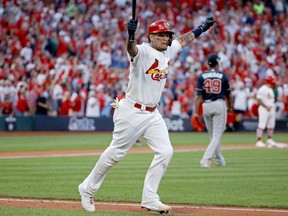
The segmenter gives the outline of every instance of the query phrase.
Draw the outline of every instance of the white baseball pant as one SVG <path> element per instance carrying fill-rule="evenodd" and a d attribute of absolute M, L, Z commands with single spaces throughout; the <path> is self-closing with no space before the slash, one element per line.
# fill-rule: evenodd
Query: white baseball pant
<path fill-rule="evenodd" d="M 157 109 L 153 112 L 141 110 L 134 107 L 134 103 L 125 98 L 119 102 L 119 107 L 116 109 L 113 117 L 114 125 L 113 137 L 109 147 L 103 152 L 95 166 L 87 178 L 83 181 L 82 185 L 85 192 L 92 196 L 94 196 L 97 191 L 100 187 L 109 170 L 118 162 L 123 159 L 129 150 L 140 136 L 144 138 L 154 153 L 154 157 L 145 177 L 142 198 L 142 203 L 149 203 L 158 201 L 160 199 L 157 192 L 160 182 L 173 155 L 173 149 L 169 137 L 167 126 L 163 118 Z"/>

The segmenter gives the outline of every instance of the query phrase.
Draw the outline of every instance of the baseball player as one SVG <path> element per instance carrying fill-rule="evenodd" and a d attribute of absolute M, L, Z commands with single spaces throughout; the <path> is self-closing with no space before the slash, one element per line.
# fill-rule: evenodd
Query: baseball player
<path fill-rule="evenodd" d="M 196 90 L 197 90 L 195 109 L 194 115 L 198 116 L 198 113 L 201 102 L 203 102 L 203 113 L 205 124 L 210 136 L 210 142 L 200 162 L 200 166 L 204 168 L 211 168 L 211 161 L 213 157 L 216 157 L 218 166 L 225 166 L 226 164 L 225 160 L 222 154 L 221 147 L 221 139 L 222 135 L 225 130 L 227 117 L 227 106 L 228 104 L 228 112 L 230 113 L 234 111 L 232 110 L 233 104 L 230 89 L 230 85 L 229 80 L 227 75 L 219 70 L 219 63 L 220 59 L 217 54 L 211 54 L 208 58 L 208 64 L 210 68 L 198 77 L 197 86 Z M 227 105 L 226 104 L 225 99 L 227 99 Z"/>
<path fill-rule="evenodd" d="M 103 152 L 95 166 L 86 179 L 79 185 L 78 189 L 81 196 L 81 202 L 84 209 L 91 212 L 95 211 L 94 201 L 93 197 L 99 189 L 108 171 L 123 158 L 124 158 L 128 151 L 135 143 L 138 138 L 142 136 L 153 151 L 154 157 L 146 175 L 144 183 L 141 206 L 149 210 L 161 213 L 168 213 L 171 209 L 171 207 L 162 203 L 157 192 L 161 180 L 165 172 L 172 157 L 173 149 L 169 137 L 167 127 L 163 118 L 157 108 L 168 74 L 168 67 L 169 63 L 182 49 L 196 38 L 209 29 L 215 22 L 213 17 L 208 17 L 204 23 L 192 31 L 184 34 L 173 40 L 172 37 L 174 33 L 170 30 L 170 25 L 162 19 L 151 24 L 148 29 L 148 37 L 149 43 L 144 43 L 137 45 L 135 39 L 135 34 L 138 24 L 137 19 L 131 19 L 127 25 L 129 38 L 127 44 L 127 55 L 130 62 L 130 69 L 128 86 L 125 92 L 125 98 L 119 101 L 117 97 L 111 105 L 115 108 L 113 118 L 114 126 L 113 137 L 109 147 Z"/>
<path fill-rule="evenodd" d="M 265 79 L 265 84 L 260 87 L 256 95 L 258 104 L 259 104 L 258 111 L 258 120 L 257 137 L 256 147 L 260 147 L 261 148 L 266 147 L 266 145 L 262 140 L 263 132 L 266 127 L 267 127 L 267 146 L 273 148 L 283 147 L 285 146 L 280 143 L 276 143 L 272 138 L 274 131 L 276 120 L 275 99 L 275 95 L 274 90 L 276 82 L 275 77 L 271 76 L 267 76 Z"/>

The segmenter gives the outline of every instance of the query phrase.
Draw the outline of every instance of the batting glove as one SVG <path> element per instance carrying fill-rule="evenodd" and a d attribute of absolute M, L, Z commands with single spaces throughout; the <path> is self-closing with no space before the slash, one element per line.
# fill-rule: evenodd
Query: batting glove
<path fill-rule="evenodd" d="M 138 20 L 137 20 L 132 19 L 128 22 L 127 27 L 129 38 L 131 40 L 135 40 L 135 34 L 138 24 Z"/>
<path fill-rule="evenodd" d="M 216 21 L 215 20 L 213 17 L 208 17 L 208 19 L 207 17 L 205 21 L 201 26 L 201 27 L 203 31 L 204 32 L 208 30 L 209 28 L 213 26 Z"/>
<path fill-rule="evenodd" d="M 110 105 L 112 108 L 117 109 L 119 106 L 119 101 L 118 97 L 115 99 L 114 100 Z"/>

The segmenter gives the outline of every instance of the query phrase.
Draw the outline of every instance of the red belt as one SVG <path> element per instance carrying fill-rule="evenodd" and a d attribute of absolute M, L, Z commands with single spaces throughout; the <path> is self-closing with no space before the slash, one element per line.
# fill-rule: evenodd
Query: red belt
<path fill-rule="evenodd" d="M 144 106 L 138 103 L 136 103 L 135 102 L 134 107 L 142 110 L 142 109 L 150 112 L 154 112 L 157 106 L 153 107 Z"/>

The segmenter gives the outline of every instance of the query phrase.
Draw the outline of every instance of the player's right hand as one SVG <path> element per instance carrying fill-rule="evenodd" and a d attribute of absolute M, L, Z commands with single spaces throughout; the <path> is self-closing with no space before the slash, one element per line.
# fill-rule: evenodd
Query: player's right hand
<path fill-rule="evenodd" d="M 132 19 L 128 22 L 127 27 L 128 33 L 130 37 L 135 35 L 136 30 L 138 25 L 138 20 L 134 19 Z"/>
<path fill-rule="evenodd" d="M 203 30 L 203 32 L 207 31 L 209 28 L 213 26 L 216 21 L 215 20 L 213 17 L 210 17 L 206 18 L 205 22 L 201 26 Z"/>

